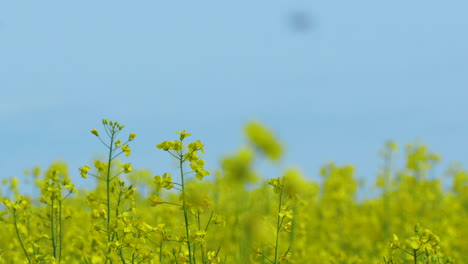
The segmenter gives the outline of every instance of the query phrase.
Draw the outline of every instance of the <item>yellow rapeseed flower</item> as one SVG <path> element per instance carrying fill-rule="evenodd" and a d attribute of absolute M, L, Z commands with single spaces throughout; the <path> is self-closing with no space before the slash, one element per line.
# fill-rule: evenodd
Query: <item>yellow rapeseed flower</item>
<path fill-rule="evenodd" d="M 394 249 L 399 248 L 399 240 L 397 235 L 393 234 L 392 240 L 390 242 L 390 248 Z"/>
<path fill-rule="evenodd" d="M 127 174 L 132 172 L 133 170 L 131 166 L 131 163 L 126 163 L 122 165 L 123 169 L 124 169 L 124 173 L 128 173 Z"/>
<path fill-rule="evenodd" d="M 98 133 L 97 129 L 92 129 L 91 132 L 93 134 L 96 136 L 99 136 L 99 131 Z"/>
<path fill-rule="evenodd" d="M 257 122 L 249 122 L 245 128 L 245 132 L 248 138 L 261 152 L 265 154 L 266 157 L 273 161 L 278 161 L 282 156 L 283 148 L 281 144 L 275 137 L 272 132 L 265 128 L 264 126 Z"/>
<path fill-rule="evenodd" d="M 180 140 L 182 140 L 189 136 L 191 136 L 191 134 L 187 133 L 186 130 L 182 130 L 181 132 L 175 132 L 180 135 Z"/>
<path fill-rule="evenodd" d="M 165 151 L 167 151 L 173 149 L 175 143 L 172 141 L 163 141 L 163 142 L 155 146 L 157 147 L 155 148 L 162 149 Z"/>
<path fill-rule="evenodd" d="M 87 174 L 90 169 L 91 171 L 91 168 L 90 167 L 85 165 L 86 166 L 82 166 L 80 169 L 81 177 L 86 178 L 87 178 Z"/>
<path fill-rule="evenodd" d="M 95 168 L 99 171 L 97 172 L 101 172 L 105 170 L 106 166 L 106 164 L 99 161 L 100 160 L 95 160 L 94 162 Z"/>
<path fill-rule="evenodd" d="M 163 204 L 164 202 L 164 200 L 157 196 L 156 195 L 152 195 L 149 199 L 151 202 L 151 206 L 155 207 L 156 206 L 160 204 Z"/>
<path fill-rule="evenodd" d="M 129 156 L 131 153 L 131 151 L 128 145 L 123 145 L 122 144 L 121 149 L 125 154 L 125 156 Z"/>

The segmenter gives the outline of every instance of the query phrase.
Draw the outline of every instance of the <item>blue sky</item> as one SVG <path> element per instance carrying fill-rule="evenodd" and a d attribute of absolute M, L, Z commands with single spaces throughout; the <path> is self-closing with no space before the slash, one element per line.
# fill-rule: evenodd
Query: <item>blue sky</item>
<path fill-rule="evenodd" d="M 213 169 L 218 166 L 220 156 L 237 150 L 243 142 L 242 126 L 247 120 L 256 119 L 271 127 L 285 143 L 288 152 L 280 167 L 295 165 L 301 167 L 308 177 L 316 179 L 319 167 L 329 161 L 356 165 L 358 177 L 369 179 L 375 175 L 380 163 L 378 154 L 386 140 L 392 139 L 401 144 L 418 139 L 442 155 L 444 163 L 439 170 L 441 174 L 449 162 L 458 161 L 466 164 L 468 158 L 466 102 L 468 98 L 468 22 L 466 1 L 300 1 L 204 1 L 190 2 L 168 1 L 104 1 L 38 1 L 30 2 L 4 1 L 0 3 L 0 121 L 2 125 L 1 177 L 21 176 L 24 169 L 37 165 L 44 167 L 61 158 L 68 162 L 73 173 L 104 150 L 88 130 L 100 127 L 101 118 L 117 120 L 126 125 L 129 132 L 138 132 L 131 159 L 135 167 L 152 169 L 155 173 L 164 171 L 170 160 L 155 150 L 153 145 L 176 136 L 173 132 L 185 129 L 205 142 L 207 165 Z M 274 171 L 265 170 L 269 177 L 277 176 Z"/>

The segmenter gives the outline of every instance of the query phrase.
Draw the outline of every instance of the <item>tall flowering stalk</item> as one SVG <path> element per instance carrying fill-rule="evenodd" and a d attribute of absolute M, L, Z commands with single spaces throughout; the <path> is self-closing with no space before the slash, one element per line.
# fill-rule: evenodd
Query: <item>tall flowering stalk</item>
<path fill-rule="evenodd" d="M 171 141 L 164 141 L 155 147 L 159 149 L 162 149 L 178 160 L 181 183 L 173 183 L 171 178 L 166 173 L 161 180 L 160 176 L 155 176 L 155 182 L 167 189 L 173 188 L 175 184 L 179 186 L 181 191 L 182 205 L 185 227 L 185 240 L 188 251 L 188 263 L 195 263 L 194 250 L 190 238 L 190 229 L 189 212 L 186 189 L 186 176 L 191 173 L 195 173 L 195 178 L 201 180 L 210 173 L 204 169 L 205 161 L 199 157 L 199 152 L 204 153 L 203 144 L 199 140 L 188 144 L 186 149 L 183 147 L 184 139 L 192 135 L 183 130 L 180 132 L 175 132 L 180 135 L 179 140 Z M 150 199 L 153 201 L 153 206 L 164 202 L 159 197 L 154 197 Z M 187 162 L 191 163 L 190 164 L 191 171 L 187 172 L 184 172 L 184 164 Z"/>
<path fill-rule="evenodd" d="M 124 143 L 118 136 L 125 126 L 116 121 L 109 121 L 103 118 L 102 122 L 104 129 L 109 141 L 109 143 L 103 140 L 97 129 L 92 129 L 91 133 L 95 135 L 108 150 L 107 163 L 104 163 L 96 160 L 94 165 L 98 173 L 94 174 L 90 173 L 91 168 L 88 166 L 84 166 L 80 168 L 81 176 L 86 179 L 88 175 L 90 175 L 100 180 L 105 182 L 106 190 L 106 199 L 105 204 L 107 208 L 105 215 L 106 222 L 105 231 L 107 234 L 108 254 L 112 251 L 113 241 L 119 238 L 115 232 L 115 227 L 112 226 L 113 221 L 113 217 L 111 213 L 112 204 L 111 197 L 112 188 L 111 183 L 119 177 L 123 173 L 129 173 L 133 171 L 130 163 L 123 164 L 120 171 L 115 176 L 112 172 L 113 164 L 118 157 L 123 154 L 126 156 L 130 156 L 131 150 L 129 146 L 129 142 L 134 140 L 136 133 L 130 133 L 126 141 Z M 121 204 L 117 201 L 116 213 L 115 217 L 118 217 L 118 206 Z M 121 253 L 122 262 L 125 262 L 123 257 Z"/>
<path fill-rule="evenodd" d="M 42 195 L 40 199 L 40 202 L 48 205 L 47 217 L 49 221 L 50 231 L 50 238 L 52 246 L 54 259 L 59 263 L 61 262 L 62 258 L 64 227 L 64 220 L 70 216 L 70 211 L 65 213 L 63 207 L 63 203 L 75 190 L 74 186 L 71 182 L 67 172 L 66 165 L 62 163 L 54 163 L 46 173 L 44 181 L 41 183 L 42 187 Z"/>
<path fill-rule="evenodd" d="M 8 210 L 11 210 L 12 214 L 14 230 L 15 230 L 15 234 L 21 246 L 23 252 L 26 258 L 28 263 L 32 263 L 32 257 L 28 250 L 28 245 L 26 245 L 26 240 L 21 234 L 29 235 L 26 230 L 25 225 L 20 223 L 20 218 L 22 218 L 26 215 L 30 215 L 27 211 L 31 211 L 31 206 L 30 202 L 24 196 L 19 196 L 17 201 L 12 202 L 8 199 L 5 199 L 3 202 Z"/>

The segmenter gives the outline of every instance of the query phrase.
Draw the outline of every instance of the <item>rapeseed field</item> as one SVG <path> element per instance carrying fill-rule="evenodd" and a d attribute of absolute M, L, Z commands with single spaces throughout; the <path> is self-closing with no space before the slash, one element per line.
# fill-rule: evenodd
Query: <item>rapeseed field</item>
<path fill-rule="evenodd" d="M 55 162 L 45 169 L 35 168 L 26 176 L 34 181 L 35 195 L 26 195 L 24 190 L 32 186 L 21 185 L 16 178 L 4 180 L 2 184 L 10 190 L 0 196 L 0 263 L 179 263 L 202 264 L 229 263 L 301 263 L 337 264 L 410 263 L 419 264 L 468 263 L 468 172 L 460 167 L 450 167 L 444 176 L 436 177 L 431 174 L 434 165 L 440 162 L 440 157 L 421 144 L 408 144 L 402 152 L 394 142 L 386 142 L 382 155 L 383 167 L 373 182 L 378 193 L 374 197 L 361 201 L 356 198 L 361 189 L 352 165 L 325 164 L 320 170 L 321 182 L 314 182 L 304 176 L 298 168 L 288 168 L 279 176 L 262 178 L 254 165 L 260 160 L 269 160 L 272 166 L 285 155 L 282 145 L 271 131 L 258 122 L 249 122 L 245 128 L 248 145 L 223 158 L 219 170 L 211 171 L 205 169 L 204 144 L 185 130 L 173 134 L 175 138 L 153 143 L 156 151 L 166 152 L 168 159 L 177 163 L 177 173 L 168 172 L 157 175 L 137 168 L 126 160 L 132 153 L 132 142 L 139 139 L 136 133 L 127 133 L 124 124 L 103 119 L 101 128 L 91 130 L 91 134 L 103 148 L 106 158 L 78 168 L 68 168 L 64 162 Z M 94 189 L 77 189 L 74 184 L 78 176 L 86 179 Z M 404 153 L 404 164 L 396 164 L 396 153 Z M 444 180 L 450 181 L 450 186 L 443 186 Z"/>

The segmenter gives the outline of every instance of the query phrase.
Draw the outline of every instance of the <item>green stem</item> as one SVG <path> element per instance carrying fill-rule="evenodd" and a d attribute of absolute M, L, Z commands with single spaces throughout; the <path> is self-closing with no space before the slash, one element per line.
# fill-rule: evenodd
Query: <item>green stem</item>
<path fill-rule="evenodd" d="M 54 199 L 52 199 L 51 204 L 50 220 L 51 222 L 51 235 L 53 250 L 53 255 L 56 260 L 57 258 L 57 253 L 55 231 L 55 226 L 54 217 L 55 219 L 54 212 Z"/>
<path fill-rule="evenodd" d="M 384 157 L 384 175 L 385 183 L 383 196 L 384 208 L 383 215 L 384 233 L 384 237 L 387 237 L 391 235 L 390 232 L 391 221 L 392 217 L 391 218 L 390 201 L 390 186 L 392 178 L 392 163 L 393 165 L 392 156 L 392 151 L 390 147 Z"/>
<path fill-rule="evenodd" d="M 107 164 L 106 182 L 107 214 L 107 220 L 106 224 L 108 245 L 108 254 L 110 253 L 112 249 L 109 243 L 113 241 L 113 236 L 112 236 L 110 231 L 111 219 L 111 212 L 110 185 L 111 179 L 112 181 L 111 174 L 111 164 L 113 157 L 113 150 L 114 140 L 116 135 L 115 128 L 113 125 L 111 128 L 110 139 L 111 139 L 109 147 L 108 163 Z M 106 260 L 105 264 L 109 262 L 108 261 L 111 263 L 113 262 L 111 260 Z"/>
<path fill-rule="evenodd" d="M 62 244 L 63 237 L 62 226 L 62 200 L 59 200 L 59 217 L 58 215 L 59 223 L 59 252 L 58 261 L 60 264 L 61 259 L 62 251 L 63 242 Z"/>
<path fill-rule="evenodd" d="M 205 228 L 205 233 L 207 231 L 212 219 L 212 217 L 214 213 L 213 209 L 211 213 L 208 221 Z"/>
<path fill-rule="evenodd" d="M 283 192 L 283 187 L 281 184 L 281 187 L 279 195 L 279 202 L 278 209 L 277 222 L 276 239 L 275 248 L 275 252 L 274 263 L 277 264 L 278 262 L 278 251 L 280 231 L 281 226 L 282 222 L 282 218 L 279 214 L 281 213 L 282 200 Z"/>
<path fill-rule="evenodd" d="M 202 262 L 203 264 L 206 263 L 206 257 L 204 251 L 205 251 L 204 249 L 204 245 L 202 244 L 200 244 L 200 251 L 202 259 Z M 200 212 L 198 212 L 197 217 L 198 226 L 198 230 L 201 231 L 201 227 Z M 195 253 L 195 250 L 194 251 Z"/>
<path fill-rule="evenodd" d="M 120 205 L 121 201 L 122 193 L 122 187 L 121 185 L 119 192 L 118 199 L 115 212 L 116 219 L 118 218 Z M 127 264 L 126 263 L 125 259 L 123 255 L 123 250 L 121 246 L 119 249 L 119 254 L 123 264 Z M 125 233 L 124 236 L 120 239 L 118 233 L 115 233 L 115 236 L 117 239 L 118 242 L 121 239 L 123 240 L 125 236 Z M 112 240 L 114 240 L 113 237 Z"/>
<path fill-rule="evenodd" d="M 28 260 L 28 263 L 32 263 L 31 262 L 30 258 L 26 250 L 22 240 L 20 236 L 18 228 L 17 223 L 16 209 L 13 209 L 14 224 L 17 237 L 24 252 L 24 253 Z"/>
<path fill-rule="evenodd" d="M 163 242 L 162 237 L 160 242 L 159 249 L 159 262 L 162 263 L 162 250 L 163 244 L 162 240 Z"/>
<path fill-rule="evenodd" d="M 114 131 L 112 131 L 111 135 L 111 139 L 109 151 L 108 160 L 108 165 L 106 179 L 106 183 L 107 203 L 107 228 L 108 238 L 108 242 L 111 242 L 110 223 L 111 221 L 111 214 L 110 207 L 111 209 L 110 202 L 110 176 L 111 164 L 112 160 L 113 148 L 112 148 L 114 141 Z"/>
<path fill-rule="evenodd" d="M 297 219 L 296 210 L 296 203 L 294 203 L 292 209 L 293 218 L 291 220 L 291 227 L 290 238 L 290 244 L 291 254 L 293 254 L 295 241 L 296 237 L 296 223 Z"/>
<path fill-rule="evenodd" d="M 192 256 L 191 247 L 189 239 L 190 238 L 189 229 L 189 225 L 187 207 L 186 203 L 185 186 L 184 178 L 183 165 L 183 156 L 181 151 L 179 158 L 179 162 L 181 178 L 182 191 L 183 205 L 184 216 L 186 233 L 187 245 L 189 253 L 189 263 L 192 263 Z"/>
<path fill-rule="evenodd" d="M 194 244 L 193 247 L 192 251 L 193 249 L 193 264 L 196 264 L 196 244 Z"/>

